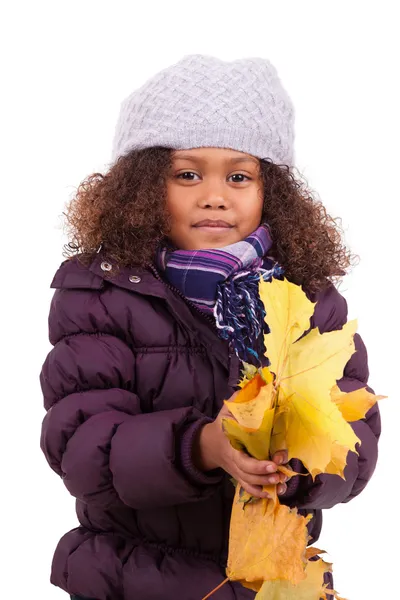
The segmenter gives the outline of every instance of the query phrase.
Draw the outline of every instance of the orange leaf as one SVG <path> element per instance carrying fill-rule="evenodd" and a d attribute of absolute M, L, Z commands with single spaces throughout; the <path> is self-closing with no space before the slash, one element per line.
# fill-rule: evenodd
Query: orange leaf
<path fill-rule="evenodd" d="M 355 351 L 354 335 L 357 329 L 357 321 L 346 322 L 341 329 L 321 334 L 317 327 L 308 331 L 316 303 L 310 302 L 303 290 L 286 279 L 264 282 L 261 277 L 259 289 L 270 332 L 264 337 L 269 368 L 259 369 L 244 363 L 244 377 L 240 384 L 241 390 L 232 402 L 225 402 L 235 419 L 223 419 L 224 430 L 233 447 L 246 450 L 252 456 L 260 460 L 267 459 L 279 450 L 287 449 L 288 459 L 295 458 L 301 461 L 313 479 L 320 473 L 337 474 L 343 478 L 349 450 L 356 453 L 356 444 L 360 442 L 349 422 L 361 419 L 376 401 L 384 397 L 371 395 L 365 388 L 346 394 L 340 391 L 336 383 L 343 375 L 345 366 Z M 267 500 L 257 500 L 242 492 L 240 502 L 238 485 L 232 510 L 227 574 L 230 579 L 240 581 L 243 585 L 259 592 L 257 598 L 272 600 L 319 600 L 326 597 L 328 590 L 323 584 L 323 573 L 331 567 L 322 560 L 307 562 L 308 558 L 318 555 L 319 549 L 307 548 L 308 536 L 306 524 L 312 516 L 301 517 L 296 510 L 280 505 L 275 486 L 264 487 L 272 497 Z M 289 477 L 295 475 L 286 466 L 277 468 Z"/>
<path fill-rule="evenodd" d="M 308 537 L 307 522 L 311 519 L 311 515 L 304 517 L 300 516 L 295 509 L 291 511 L 288 507 L 278 504 L 276 510 L 268 509 L 268 504 L 262 501 L 252 502 L 244 506 L 238 499 L 240 486 L 237 486 L 235 497 L 233 504 L 231 520 L 227 574 L 231 580 L 239 580 L 244 586 L 257 591 L 261 586 L 264 580 L 283 578 L 287 579 L 293 583 L 297 583 L 305 577 L 304 570 L 306 565 L 305 552 Z"/>
<path fill-rule="evenodd" d="M 303 473 L 298 473 L 289 468 L 284 466 L 285 465 L 279 465 L 277 469 L 277 471 L 281 472 L 290 478 L 296 475 L 307 476 L 307 474 Z"/>
<path fill-rule="evenodd" d="M 386 396 L 377 396 L 371 393 L 364 387 L 348 393 L 342 392 L 336 384 L 331 390 L 330 394 L 332 401 L 336 404 L 346 421 L 350 422 L 359 420 L 364 418 L 369 409 L 374 405 L 376 401 L 386 398 Z"/>
<path fill-rule="evenodd" d="M 252 379 L 248 381 L 245 385 L 239 392 L 235 398 L 234 403 L 240 403 L 247 402 L 256 398 L 262 386 L 266 385 L 258 372 Z"/>
<path fill-rule="evenodd" d="M 308 547 L 306 550 L 306 557 L 308 560 L 313 557 L 318 555 L 319 554 L 325 554 L 326 552 L 326 551 L 319 549 L 315 547 Z"/>
<path fill-rule="evenodd" d="M 270 439 L 273 425 L 275 409 L 271 407 L 274 403 L 274 391 L 272 382 L 265 384 L 258 373 L 252 381 L 240 391 L 233 401 L 224 401 L 225 404 L 235 419 L 223 418 L 222 423 L 223 429 L 234 448 L 240 450 L 244 449 L 252 456 L 260 460 L 268 459 L 269 455 Z M 253 398 L 251 394 L 257 394 Z"/>

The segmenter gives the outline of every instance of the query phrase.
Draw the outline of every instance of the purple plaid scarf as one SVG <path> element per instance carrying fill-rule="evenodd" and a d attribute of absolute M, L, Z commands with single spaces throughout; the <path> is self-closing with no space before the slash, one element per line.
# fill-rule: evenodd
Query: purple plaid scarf
<path fill-rule="evenodd" d="M 156 265 L 169 283 L 180 291 L 189 301 L 206 314 L 213 314 L 220 336 L 230 341 L 236 353 L 240 359 L 258 366 L 262 363 L 260 357 L 264 350 L 263 336 L 260 335 L 269 331 L 264 319 L 265 311 L 258 292 L 258 285 L 260 277 L 267 281 L 283 274 L 284 270 L 273 258 L 266 255 L 272 245 L 269 225 L 263 224 L 244 240 L 222 248 L 195 250 L 175 250 L 164 247 L 159 250 L 156 257 Z"/>

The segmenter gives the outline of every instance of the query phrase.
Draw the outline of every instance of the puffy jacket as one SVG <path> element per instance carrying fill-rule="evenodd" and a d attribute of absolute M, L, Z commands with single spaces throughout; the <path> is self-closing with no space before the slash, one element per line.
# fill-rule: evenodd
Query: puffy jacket
<path fill-rule="evenodd" d="M 67 489 L 75 497 L 79 526 L 63 536 L 58 545 L 52 563 L 51 582 L 69 593 L 98 600 L 200 600 L 225 578 L 231 507 L 234 489 L 228 475 L 221 471 L 202 473 L 192 464 L 191 449 L 197 430 L 216 416 L 224 400 L 235 391 L 240 367 L 227 342 L 219 338 L 211 320 L 192 307 L 151 269 L 117 269 L 99 254 L 88 268 L 74 258 L 61 263 L 50 286 L 55 289 L 49 313 L 49 339 L 53 346 L 44 363 L 40 376 L 46 414 L 42 424 L 41 447 L 51 468 L 61 477 Z M 318 538 L 322 523 L 321 510 L 351 499 L 362 491 L 375 469 L 380 428 L 379 410 L 375 405 L 363 420 L 352 424 L 361 442 L 358 455 L 350 452 L 344 480 L 334 475 L 292 478 L 282 502 L 298 507 L 302 513 L 314 512 L 309 526 L 313 542 Z M 348 318 L 346 301 L 332 284 L 325 291 L 307 295 L 317 304 L 310 325 L 324 332 L 341 328 Z M 355 334 L 356 353 L 350 358 L 338 386 L 348 392 L 368 384 L 367 352 L 360 336 Z M 227 583 L 216 595 L 216 600 L 250 600 L 255 594 L 236 583 Z"/>

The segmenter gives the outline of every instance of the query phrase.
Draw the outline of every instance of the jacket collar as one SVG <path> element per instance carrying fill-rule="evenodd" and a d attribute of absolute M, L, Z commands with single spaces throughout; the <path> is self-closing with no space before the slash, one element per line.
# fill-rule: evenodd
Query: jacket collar
<path fill-rule="evenodd" d="M 162 298 L 166 298 L 166 286 L 154 276 L 151 270 L 138 267 L 125 268 L 117 269 L 115 263 L 109 260 L 105 256 L 98 254 L 89 267 L 90 272 L 101 278 L 103 282 L 108 281 L 117 286 L 139 294 L 155 296 Z"/>
<path fill-rule="evenodd" d="M 225 367 L 229 368 L 228 343 L 218 337 L 215 329 L 206 316 L 191 308 L 188 303 L 170 288 L 168 284 L 157 278 L 155 274 L 149 269 L 138 267 L 116 269 L 114 263 L 101 253 L 98 253 L 88 268 L 80 263 L 77 257 L 64 261 L 56 273 L 51 284 L 51 288 L 102 289 L 107 282 L 136 294 L 156 297 L 165 300 L 174 316 L 185 328 L 190 330 L 192 334 L 198 338 L 209 353 L 215 356 Z"/>
<path fill-rule="evenodd" d="M 137 294 L 155 296 L 165 300 L 177 321 L 190 330 L 193 335 L 201 338 L 201 343 L 206 347 L 207 351 L 215 356 L 227 368 L 228 362 L 227 342 L 217 337 L 215 329 L 208 320 L 206 316 L 191 308 L 188 303 L 170 288 L 167 283 L 157 278 L 153 270 L 137 267 L 119 269 L 113 277 L 112 272 L 113 264 L 99 254 L 90 266 L 90 271 L 104 278 L 107 272 L 107 280 L 118 286 Z M 111 270 L 105 270 L 111 266 Z"/>

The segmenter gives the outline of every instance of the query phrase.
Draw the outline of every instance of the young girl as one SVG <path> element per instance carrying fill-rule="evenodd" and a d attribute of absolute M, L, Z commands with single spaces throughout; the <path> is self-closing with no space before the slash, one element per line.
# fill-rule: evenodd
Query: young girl
<path fill-rule="evenodd" d="M 237 391 L 242 359 L 258 366 L 266 364 L 262 337 L 267 327 L 258 291 L 258 278 L 285 277 L 302 287 L 316 306 L 310 325 L 324 332 L 342 328 L 347 318 L 347 304 L 334 285 L 352 262 L 335 221 L 293 175 L 294 109 L 271 62 L 257 57 L 226 62 L 210 56 L 190 55 L 156 75 L 123 102 L 114 141 L 113 164 L 105 176 L 95 172 L 80 185 L 66 212 L 70 234 L 69 257 L 55 273 L 49 323 L 50 350 L 40 375 L 46 411 L 40 444 L 47 460 L 75 498 L 79 525 L 60 540 L 53 560 L 51 582 L 77 599 L 114 600 L 200 600 L 225 578 L 231 508 L 234 491 L 232 476 L 254 497 L 263 497 L 262 485 L 276 483 L 282 503 L 298 507 L 301 514 L 313 513 L 309 528 L 313 543 L 321 533 L 321 510 L 349 500 L 362 492 L 376 465 L 380 422 L 377 406 L 353 426 L 362 443 L 357 454 L 350 452 L 344 476 L 294 477 L 288 481 L 276 472 L 277 464 L 288 461 L 284 448 L 268 461 L 259 461 L 233 449 L 221 429 L 222 403 Z M 367 352 L 359 334 L 355 335 L 356 350 L 337 385 L 346 392 L 365 386 L 368 379 Z M 248 600 L 256 594 L 232 581 L 215 593 L 216 600 Z M 303 469 L 299 461 L 289 461 L 294 470 Z"/>

